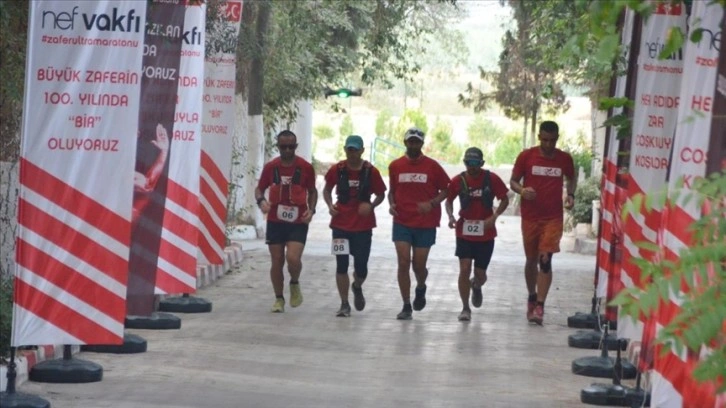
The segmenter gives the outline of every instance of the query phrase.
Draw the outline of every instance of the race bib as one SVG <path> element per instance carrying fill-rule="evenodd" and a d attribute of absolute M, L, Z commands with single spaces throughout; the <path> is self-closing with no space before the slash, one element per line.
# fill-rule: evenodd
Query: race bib
<path fill-rule="evenodd" d="M 298 218 L 298 214 L 299 210 L 297 206 L 293 206 L 277 205 L 277 218 L 282 221 L 289 222 L 295 222 Z"/>
<path fill-rule="evenodd" d="M 349 246 L 349 240 L 342 238 L 337 238 L 332 240 L 331 251 L 333 255 L 350 255 Z"/>
<path fill-rule="evenodd" d="M 484 220 L 464 220 L 462 228 L 462 232 L 464 236 L 484 236 Z"/>

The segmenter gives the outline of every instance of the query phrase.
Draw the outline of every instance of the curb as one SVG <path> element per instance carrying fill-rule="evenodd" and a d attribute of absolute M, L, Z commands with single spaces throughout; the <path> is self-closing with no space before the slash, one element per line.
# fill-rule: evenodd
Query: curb
<path fill-rule="evenodd" d="M 63 345 L 43 345 L 34 350 L 23 350 L 17 351 L 15 360 L 16 366 L 16 376 L 15 383 L 17 388 L 28 379 L 30 370 L 38 363 L 48 360 L 62 358 L 63 356 Z M 234 242 L 224 249 L 225 257 L 222 265 L 198 265 L 197 270 L 197 289 L 205 287 L 210 285 L 220 278 L 228 271 L 238 264 L 243 260 L 243 249 L 240 243 Z M 7 388 L 7 365 L 0 365 L 0 391 L 5 392 Z M 80 352 L 80 345 L 73 345 L 71 349 L 73 354 Z"/>

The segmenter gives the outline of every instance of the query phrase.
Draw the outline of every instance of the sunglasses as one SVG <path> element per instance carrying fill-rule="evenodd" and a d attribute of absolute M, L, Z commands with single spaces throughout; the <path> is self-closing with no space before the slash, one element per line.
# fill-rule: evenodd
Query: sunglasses
<path fill-rule="evenodd" d="M 471 167 L 478 167 L 482 165 L 483 165 L 484 161 L 482 160 L 465 160 L 464 162 L 466 166 Z"/>
<path fill-rule="evenodd" d="M 406 133 L 409 135 L 418 135 L 416 136 L 424 137 L 424 132 L 420 130 L 414 129 L 416 130 L 410 130 Z"/>
<path fill-rule="evenodd" d="M 296 144 L 278 144 L 277 146 L 278 150 L 294 150 L 296 149 L 298 145 Z"/>

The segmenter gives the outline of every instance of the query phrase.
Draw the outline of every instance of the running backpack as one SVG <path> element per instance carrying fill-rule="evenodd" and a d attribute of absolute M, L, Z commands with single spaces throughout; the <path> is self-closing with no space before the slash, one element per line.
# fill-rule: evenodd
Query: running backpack
<path fill-rule="evenodd" d="M 338 177 L 336 187 L 336 192 L 338 201 L 344 204 L 348 202 L 350 198 L 350 186 L 347 166 L 342 162 L 338 164 Z M 360 174 L 357 198 L 360 202 L 370 202 L 371 193 L 370 192 L 370 175 L 372 166 L 368 161 L 364 161 Z"/>
<path fill-rule="evenodd" d="M 482 187 L 481 201 L 485 208 L 489 209 L 493 208 L 494 195 L 490 188 L 491 178 L 490 172 L 488 170 L 484 170 L 484 179 Z M 459 194 L 459 198 L 461 207 L 463 209 L 467 208 L 470 203 L 470 190 L 466 180 L 466 172 L 462 172 L 460 175 L 461 181 L 461 186 Z"/>

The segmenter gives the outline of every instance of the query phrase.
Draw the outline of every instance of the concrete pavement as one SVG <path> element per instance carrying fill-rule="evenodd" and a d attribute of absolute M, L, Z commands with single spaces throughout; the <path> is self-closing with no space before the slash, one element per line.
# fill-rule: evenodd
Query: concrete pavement
<path fill-rule="evenodd" d="M 75 356 L 104 366 L 104 381 L 90 384 L 55 384 L 23 383 L 18 390 L 44 397 L 56 407 L 337 407 L 580 407 L 579 390 L 593 382 L 609 381 L 572 375 L 569 367 L 574 358 L 597 355 L 597 351 L 568 348 L 567 336 L 575 331 L 566 327 L 566 317 L 577 311 L 589 312 L 595 257 L 563 252 L 554 257 L 554 280 L 547 304 L 544 327 L 532 326 L 524 319 L 526 294 L 523 277 L 523 258 L 518 217 L 502 216 L 497 223 L 499 232 L 481 309 L 473 309 L 472 322 L 463 323 L 456 320 L 461 307 L 457 289 L 458 262 L 454 256 L 454 232 L 442 227 L 430 256 L 427 307 L 408 322 L 394 319 L 402 306 L 396 280 L 396 258 L 390 238 L 392 224 L 384 206 L 378 209 L 379 227 L 375 231 L 369 274 L 364 290 L 368 303 L 363 313 L 354 311 L 350 318 L 334 317 L 340 302 L 335 288 L 335 260 L 330 254 L 329 217 L 321 205 L 311 226 L 301 281 L 305 302 L 297 309 L 287 305 L 285 314 L 268 313 L 274 299 L 269 279 L 269 257 L 263 240 L 243 241 L 244 259 L 240 265 L 197 294 L 212 301 L 215 309 L 210 314 L 182 315 L 182 329 L 173 331 L 128 330 L 148 340 L 148 352 L 131 356 L 81 352 Z"/>

